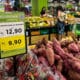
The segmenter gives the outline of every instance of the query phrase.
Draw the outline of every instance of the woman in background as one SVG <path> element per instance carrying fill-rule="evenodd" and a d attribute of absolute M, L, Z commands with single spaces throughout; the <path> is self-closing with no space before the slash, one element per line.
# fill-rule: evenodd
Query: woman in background
<path fill-rule="evenodd" d="M 50 11 L 49 9 L 50 13 L 49 11 L 50 15 L 54 16 L 54 7 L 50 7 Z"/>
<path fill-rule="evenodd" d="M 57 10 L 57 25 L 56 23 L 57 31 L 57 39 L 60 40 L 62 39 L 65 29 L 65 22 L 64 24 L 65 16 L 64 9 L 61 7 L 60 6 Z"/>
<path fill-rule="evenodd" d="M 24 10 L 25 16 L 31 16 L 31 14 L 29 10 L 27 10 L 29 9 L 24 7 Z"/>
<path fill-rule="evenodd" d="M 4 6 L 5 8 L 5 12 L 8 12 L 13 10 L 11 5 L 10 0 L 5 0 Z"/>
<path fill-rule="evenodd" d="M 41 18 L 42 17 L 46 17 L 47 16 L 46 7 L 43 7 L 40 13 Z"/>

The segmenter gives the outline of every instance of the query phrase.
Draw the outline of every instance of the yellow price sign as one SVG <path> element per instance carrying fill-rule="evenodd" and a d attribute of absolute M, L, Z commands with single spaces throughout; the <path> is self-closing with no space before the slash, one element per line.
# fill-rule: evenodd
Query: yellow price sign
<path fill-rule="evenodd" d="M 1 38 L 1 50 L 3 51 L 14 50 L 25 47 L 25 40 L 24 35 L 18 35 L 20 36 L 15 36 L 3 38 Z"/>
<path fill-rule="evenodd" d="M 12 56 L 20 54 L 25 53 L 25 40 L 24 27 L 24 23 L 22 22 L 10 22 L 6 23 L 0 23 L 0 48 L 1 56 L 4 57 Z"/>

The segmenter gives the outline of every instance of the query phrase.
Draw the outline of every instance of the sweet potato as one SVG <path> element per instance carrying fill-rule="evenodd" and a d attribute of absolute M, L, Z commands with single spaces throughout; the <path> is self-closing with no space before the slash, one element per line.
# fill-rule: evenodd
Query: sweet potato
<path fill-rule="evenodd" d="M 63 66 L 63 60 L 60 59 L 57 64 L 57 70 L 60 72 L 62 72 Z"/>
<path fill-rule="evenodd" d="M 63 61 L 66 61 L 64 62 L 65 68 L 69 70 L 72 69 L 76 72 L 80 73 L 80 62 L 78 62 L 72 59 L 69 58 Z"/>
<path fill-rule="evenodd" d="M 47 48 L 46 51 L 46 56 L 51 67 L 54 63 L 54 54 L 53 49 L 49 48 Z"/>
<path fill-rule="evenodd" d="M 53 49 L 54 47 L 54 52 L 59 55 L 62 59 L 65 59 L 66 57 L 64 50 L 58 45 L 54 45 Z"/>
<path fill-rule="evenodd" d="M 45 46 L 53 49 L 53 47 L 50 43 L 46 43 L 48 44 Z"/>
<path fill-rule="evenodd" d="M 53 42 L 52 41 L 48 41 L 49 44 L 52 45 L 53 45 Z"/>
<path fill-rule="evenodd" d="M 80 62 L 80 59 L 79 59 L 75 57 L 71 54 L 67 53 L 65 53 L 65 56 L 67 56 L 67 58 L 73 60 L 71 61 L 75 61 Z"/>
<path fill-rule="evenodd" d="M 78 54 L 75 54 L 75 57 L 79 59 L 80 59 L 80 53 L 76 53 Z"/>
<path fill-rule="evenodd" d="M 42 56 L 38 58 L 40 64 L 42 64 L 46 66 L 48 66 L 48 63 L 46 59 Z"/>
<path fill-rule="evenodd" d="M 65 47 L 64 46 L 63 50 L 68 53 L 68 49 Z"/>
<path fill-rule="evenodd" d="M 55 60 L 60 60 L 61 58 L 59 55 L 55 54 L 54 55 Z"/>
<path fill-rule="evenodd" d="M 37 48 L 39 49 L 36 48 L 32 49 L 32 52 L 38 56 L 42 56 L 46 57 L 46 50 L 43 46 L 42 48 Z"/>
<path fill-rule="evenodd" d="M 46 47 L 46 45 L 48 42 L 48 41 L 44 36 L 43 39 L 42 38 L 41 43 L 45 45 Z"/>
<path fill-rule="evenodd" d="M 46 49 L 44 48 L 39 48 L 38 51 L 38 56 L 41 56 L 46 57 Z"/>
<path fill-rule="evenodd" d="M 54 49 L 58 55 L 60 55 L 61 58 L 66 61 L 67 65 L 66 67 L 69 66 L 73 66 L 72 67 L 73 70 L 79 73 L 80 73 L 80 60 L 76 58 L 70 54 L 65 52 L 64 51 L 60 46 L 55 44 L 54 47 Z M 77 51 L 78 51 L 78 47 L 77 49 L 76 46 L 75 46 L 76 50 Z M 70 47 L 74 47 L 73 46 L 71 46 L 76 44 L 72 44 Z M 68 67 L 70 68 L 72 68 L 70 67 Z"/>
<path fill-rule="evenodd" d="M 70 80 L 80 80 L 80 74 L 76 72 L 71 69 L 71 70 L 68 71 L 68 74 L 70 78 Z"/>
<path fill-rule="evenodd" d="M 58 74 L 60 78 L 60 80 L 66 80 L 66 78 L 60 73 L 62 72 L 57 71 Z"/>
<path fill-rule="evenodd" d="M 54 38 L 52 42 L 53 42 L 53 46 L 56 45 L 61 46 L 60 42 L 55 38 Z"/>
<path fill-rule="evenodd" d="M 80 51 L 80 42 L 77 42 L 77 45 L 79 49 L 79 53 Z"/>
<path fill-rule="evenodd" d="M 76 43 L 72 42 L 74 43 L 69 44 L 68 47 L 69 51 L 74 52 L 79 52 L 79 49 Z"/>

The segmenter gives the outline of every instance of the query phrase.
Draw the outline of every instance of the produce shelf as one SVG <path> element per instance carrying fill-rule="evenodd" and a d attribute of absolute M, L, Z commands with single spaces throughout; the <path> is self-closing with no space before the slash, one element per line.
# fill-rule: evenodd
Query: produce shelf
<path fill-rule="evenodd" d="M 36 27 L 32 28 L 28 27 L 26 29 L 26 37 L 27 35 L 29 42 L 28 40 L 29 43 L 28 44 L 30 45 L 35 43 L 41 39 L 43 37 L 45 37 L 49 40 L 52 40 L 55 36 L 56 38 L 57 31 L 57 27 L 55 26 L 49 26 L 47 27 Z M 73 24 L 71 25 L 66 26 L 68 27 L 68 32 L 71 32 L 73 28 Z M 72 34 L 71 33 L 71 35 L 72 35 Z M 48 37 L 46 37 L 46 36 L 47 36 Z"/>

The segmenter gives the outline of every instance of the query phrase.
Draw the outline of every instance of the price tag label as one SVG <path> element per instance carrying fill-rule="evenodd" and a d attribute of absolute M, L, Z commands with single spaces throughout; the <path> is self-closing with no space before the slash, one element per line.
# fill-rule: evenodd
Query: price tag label
<path fill-rule="evenodd" d="M 15 55 L 24 53 L 25 51 L 25 40 L 24 27 L 24 22 L 7 22 L 5 23 L 0 23 L 0 46 L 1 50 L 0 48 L 1 52 L 1 56 L 3 57 L 6 57 Z"/>
<path fill-rule="evenodd" d="M 7 23 L 0 23 L 0 38 L 3 37 L 7 37 L 19 35 L 24 35 L 24 23 L 22 22 L 9 22 Z"/>
<path fill-rule="evenodd" d="M 25 45 L 23 44 L 25 44 L 24 40 L 24 36 L 22 35 L 20 36 L 15 36 L 9 37 L 1 38 L 1 49 L 4 53 L 4 51 L 12 50 L 16 49 L 14 50 L 25 47 Z"/>

